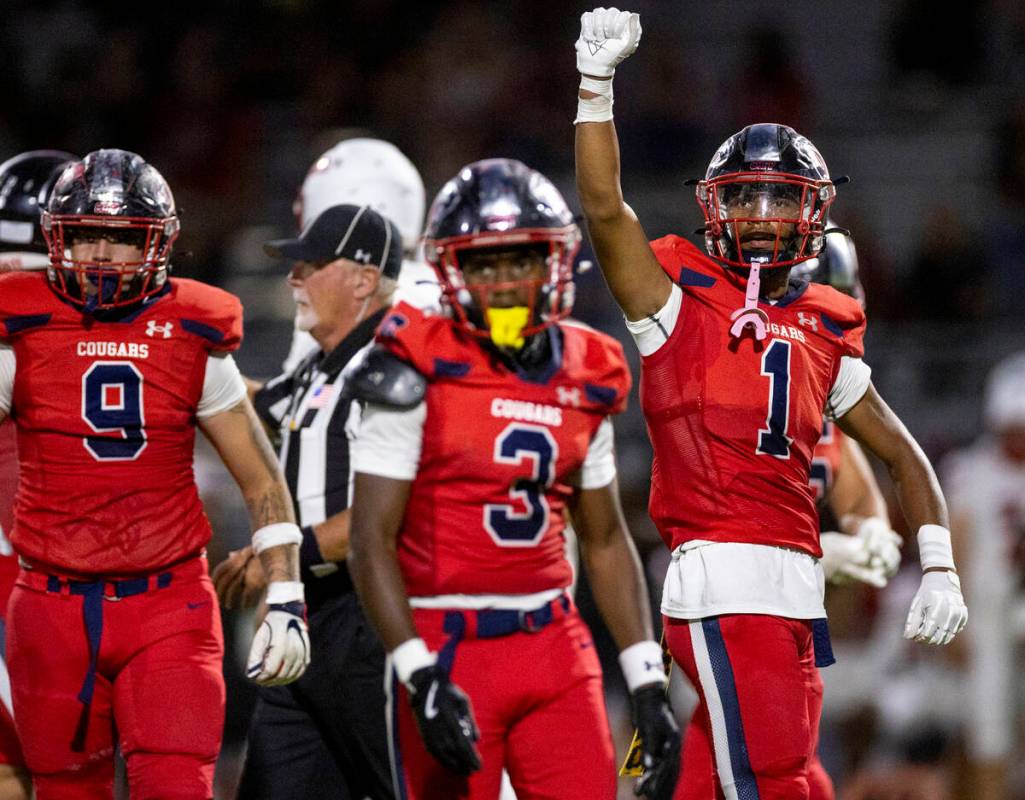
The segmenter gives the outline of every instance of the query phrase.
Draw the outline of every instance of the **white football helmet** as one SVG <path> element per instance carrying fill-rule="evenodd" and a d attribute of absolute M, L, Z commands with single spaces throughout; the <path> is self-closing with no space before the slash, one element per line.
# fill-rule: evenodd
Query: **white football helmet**
<path fill-rule="evenodd" d="M 1009 428 L 1025 426 L 1025 352 L 1019 352 L 1004 359 L 991 370 L 986 383 L 984 416 L 987 427 L 992 431 L 999 432 Z"/>
<path fill-rule="evenodd" d="M 294 204 L 294 211 L 302 230 L 325 209 L 334 205 L 345 203 L 370 206 L 393 221 L 401 232 L 405 251 L 409 254 L 416 249 L 422 231 L 426 201 L 424 183 L 416 167 L 394 144 L 378 139 L 361 137 L 343 140 L 320 156 L 310 168 Z"/>

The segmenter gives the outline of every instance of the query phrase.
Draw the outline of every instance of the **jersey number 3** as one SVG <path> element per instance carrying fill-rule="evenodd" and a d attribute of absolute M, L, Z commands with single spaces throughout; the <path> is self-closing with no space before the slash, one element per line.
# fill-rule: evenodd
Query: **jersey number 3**
<path fill-rule="evenodd" d="M 486 504 L 483 513 L 484 527 L 498 546 L 509 547 L 536 547 L 549 525 L 550 510 L 545 491 L 554 480 L 558 446 L 550 432 L 544 427 L 512 422 L 495 438 L 494 459 L 498 464 L 517 466 L 527 460 L 531 470 L 530 476 L 515 479 L 509 490 L 509 497 L 514 502 L 507 504 Z"/>
<path fill-rule="evenodd" d="M 143 400 L 143 376 L 131 362 L 94 362 L 82 376 L 82 416 L 96 434 L 109 434 L 84 437 L 83 445 L 97 461 L 123 461 L 136 459 L 146 446 L 145 422 Z"/>

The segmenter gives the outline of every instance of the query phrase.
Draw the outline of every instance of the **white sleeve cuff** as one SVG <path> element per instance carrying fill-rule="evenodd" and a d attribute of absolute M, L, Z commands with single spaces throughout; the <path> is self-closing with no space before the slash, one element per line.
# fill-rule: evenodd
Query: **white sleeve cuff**
<path fill-rule="evenodd" d="M 207 361 L 202 394 L 197 407 L 196 416 L 201 419 L 207 418 L 238 405 L 247 395 L 245 383 L 235 362 L 231 355 L 226 353 L 209 353 Z"/>
<path fill-rule="evenodd" d="M 630 645 L 619 653 L 619 662 L 629 691 L 632 692 L 641 686 L 654 683 L 665 685 L 667 680 L 663 666 L 662 647 L 651 639 Z"/>
<path fill-rule="evenodd" d="M 610 419 L 606 417 L 600 424 L 596 433 L 590 444 L 579 475 L 579 488 L 585 490 L 602 488 L 610 484 L 617 474 L 614 449 L 614 430 Z"/>
<path fill-rule="evenodd" d="M 657 313 L 636 321 L 626 320 L 626 326 L 634 340 L 642 356 L 649 356 L 656 352 L 670 337 L 677 323 L 682 304 L 683 292 L 677 284 L 673 283 L 669 297 L 665 305 Z"/>
<path fill-rule="evenodd" d="M 833 420 L 841 418 L 860 401 L 868 389 L 871 381 L 871 368 L 861 359 L 843 355 L 836 379 L 829 393 L 825 410 L 828 417 Z"/>
<path fill-rule="evenodd" d="M 350 445 L 350 455 L 353 472 L 360 472 L 398 480 L 414 480 L 418 470 L 422 446 L 423 430 L 427 414 L 426 403 L 422 402 L 412 409 L 400 410 L 371 403 L 364 408 L 360 425 L 355 441 Z"/>
<path fill-rule="evenodd" d="M 16 356 L 12 346 L 0 342 L 0 409 L 4 414 L 8 414 L 11 408 L 16 370 Z"/>
<path fill-rule="evenodd" d="M 410 677 L 412 673 L 423 667 L 435 665 L 437 658 L 436 654 L 430 652 L 422 638 L 414 638 L 406 641 L 397 647 L 389 654 L 397 676 L 400 682 L 408 686 Z"/>

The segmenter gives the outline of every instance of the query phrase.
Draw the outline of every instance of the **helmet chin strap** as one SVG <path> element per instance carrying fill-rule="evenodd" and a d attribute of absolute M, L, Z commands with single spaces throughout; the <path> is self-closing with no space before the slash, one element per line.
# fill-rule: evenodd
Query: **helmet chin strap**
<path fill-rule="evenodd" d="M 762 309 L 758 308 L 758 299 L 760 291 L 760 264 L 752 261 L 746 287 L 745 300 L 744 306 L 734 311 L 730 318 L 733 324 L 730 330 L 730 335 L 738 339 L 742 336 L 746 327 L 751 327 L 757 340 L 762 340 L 767 336 L 766 327 L 768 316 Z"/>

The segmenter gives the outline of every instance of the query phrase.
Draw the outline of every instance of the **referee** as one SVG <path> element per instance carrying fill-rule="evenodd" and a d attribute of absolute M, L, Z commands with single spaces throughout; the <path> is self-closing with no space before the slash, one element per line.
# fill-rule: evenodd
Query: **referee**
<path fill-rule="evenodd" d="M 349 443 L 359 423 L 359 406 L 343 396 L 343 370 L 371 344 L 375 331 L 391 301 L 402 260 L 402 239 L 394 224 L 368 206 L 336 205 L 325 210 L 295 239 L 266 243 L 267 253 L 293 261 L 288 279 L 297 308 L 297 325 L 311 334 L 320 347 L 291 371 L 255 390 L 254 405 L 267 425 L 281 433 L 279 455 L 303 533 L 300 556 L 308 610 L 312 661 L 303 678 L 287 686 L 262 688 L 248 735 L 248 752 L 238 796 L 247 800 L 377 800 L 394 798 L 388 754 L 383 683 L 384 651 L 361 611 L 345 562 L 349 547 L 349 509 L 351 498 Z M 224 606 L 254 603 L 262 589 L 246 548 L 231 554 L 213 573 Z"/>

